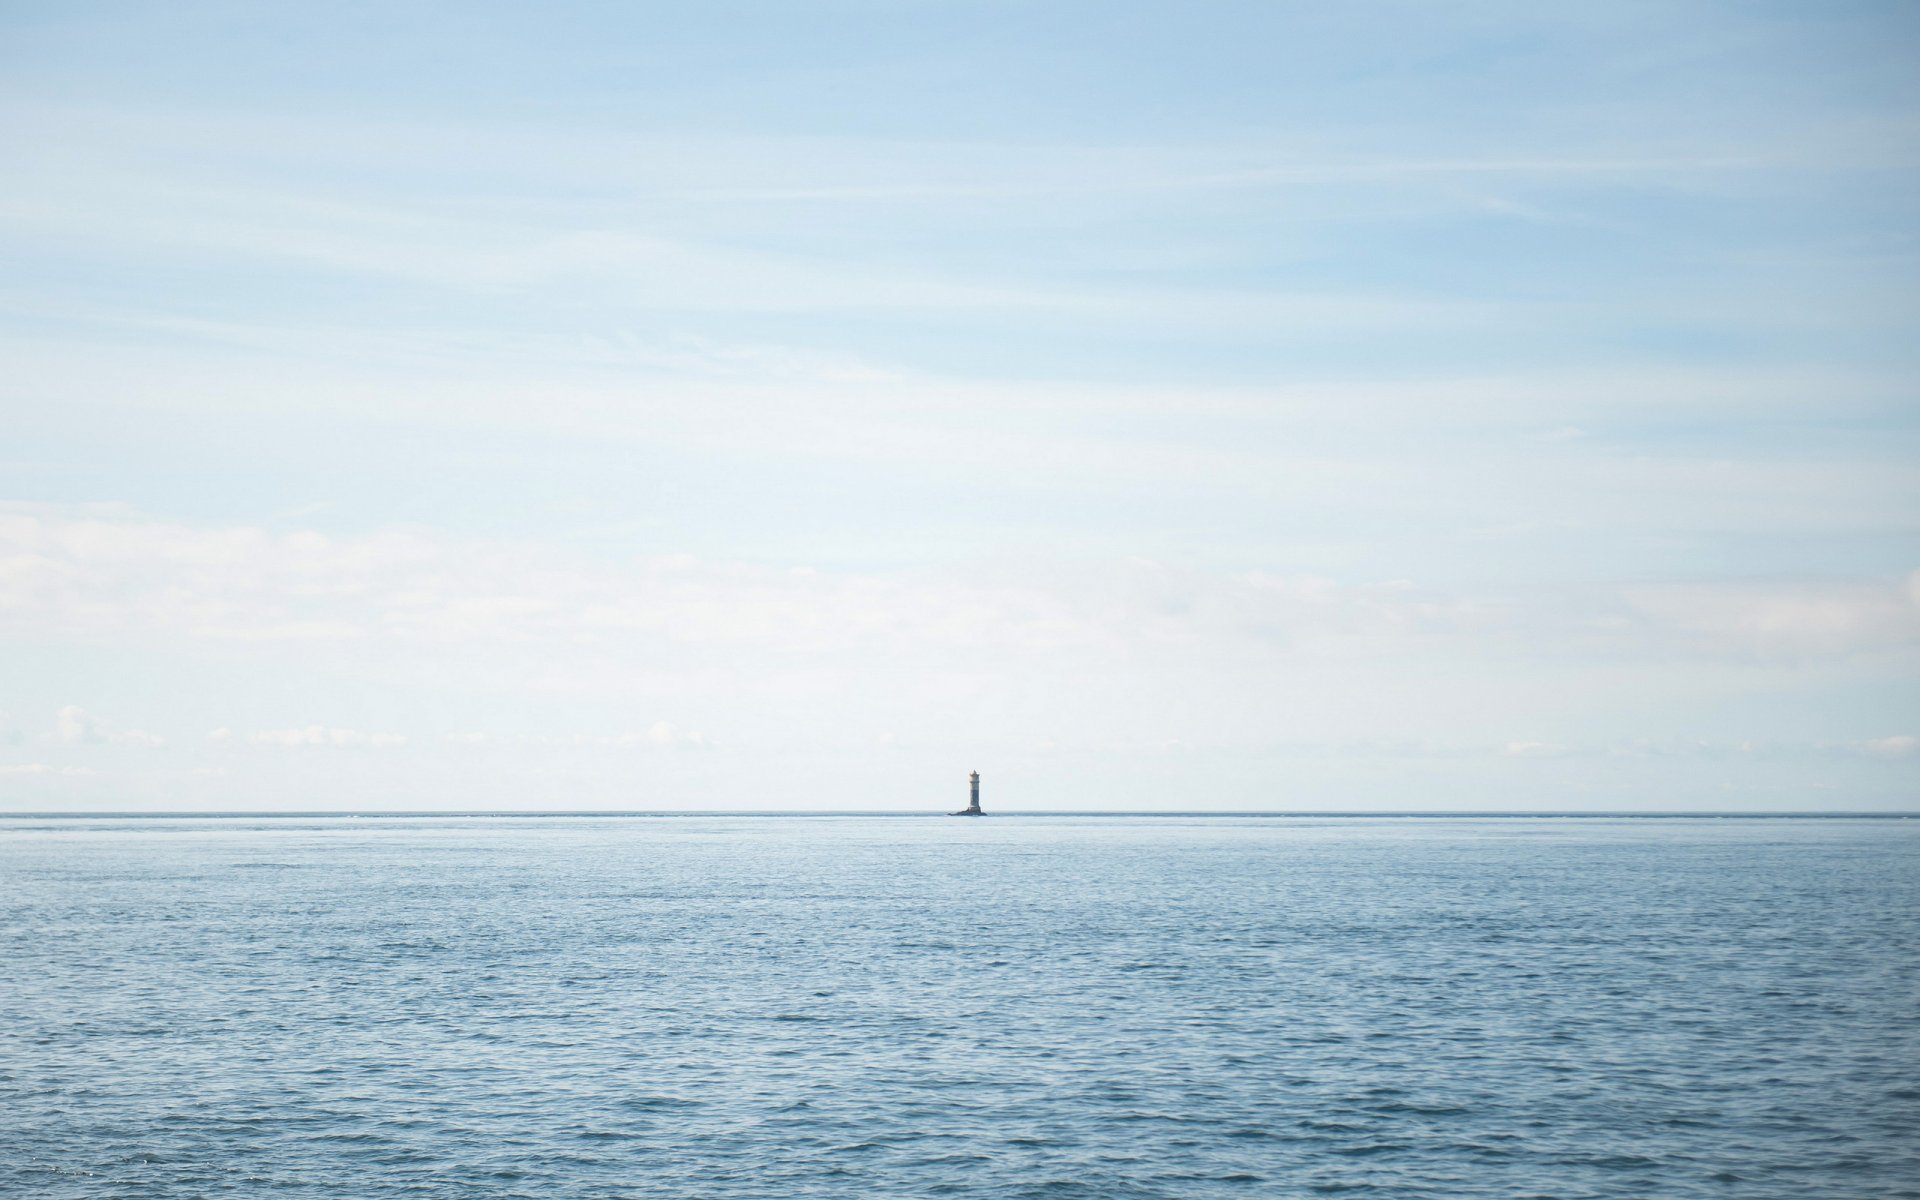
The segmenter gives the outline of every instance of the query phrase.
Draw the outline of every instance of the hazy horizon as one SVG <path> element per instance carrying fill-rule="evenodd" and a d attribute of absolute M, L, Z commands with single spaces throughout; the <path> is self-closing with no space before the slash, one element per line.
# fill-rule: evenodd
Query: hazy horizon
<path fill-rule="evenodd" d="M 868 3 L 328 7 L 13 3 L 0 16 L 0 242 L 10 267 L 0 282 L 0 811 L 952 810 L 977 768 L 990 811 L 1908 811 L 1920 806 L 1920 462 L 1916 462 L 1920 11 L 1896 5 L 1351 6 Z"/>

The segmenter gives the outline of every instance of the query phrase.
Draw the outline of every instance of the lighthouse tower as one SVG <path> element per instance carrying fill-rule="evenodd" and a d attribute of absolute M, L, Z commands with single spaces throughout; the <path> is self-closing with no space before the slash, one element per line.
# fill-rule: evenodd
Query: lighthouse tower
<path fill-rule="evenodd" d="M 970 774 L 970 801 L 968 807 L 951 815 L 975 816 L 984 815 L 980 806 L 979 789 L 980 774 L 976 770 Z"/>

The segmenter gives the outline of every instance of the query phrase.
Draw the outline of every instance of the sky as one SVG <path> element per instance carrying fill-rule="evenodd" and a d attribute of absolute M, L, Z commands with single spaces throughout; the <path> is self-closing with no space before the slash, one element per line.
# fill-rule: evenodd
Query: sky
<path fill-rule="evenodd" d="M 1920 810 L 1920 205 L 1920 9 L 1905 3 L 970 3 L 4 3 L 0 32 L 0 810 L 843 809 L 930 812 L 963 805 L 970 769 L 1001 810 Z"/>

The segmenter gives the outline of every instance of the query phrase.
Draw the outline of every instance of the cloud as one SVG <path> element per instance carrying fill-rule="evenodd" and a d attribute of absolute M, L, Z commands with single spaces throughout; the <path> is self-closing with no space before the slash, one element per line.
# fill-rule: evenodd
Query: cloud
<path fill-rule="evenodd" d="M 560 735 L 529 734 L 506 736 L 473 731 L 446 734 L 439 740 L 450 747 L 515 746 L 527 748 L 688 749 L 710 748 L 718 744 L 699 730 L 683 730 L 667 721 L 656 721 L 645 729 L 615 734 L 594 734 L 580 733 Z M 254 745 L 293 747 L 363 748 L 395 748 L 411 744 L 406 736 L 387 733 L 364 733 L 354 729 L 314 725 L 256 732 L 246 739 Z"/>
<path fill-rule="evenodd" d="M 1911 735 L 1894 735 L 1885 737 L 1854 742 L 1851 747 L 1856 752 L 1870 757 L 1886 759 L 1903 759 L 1912 757 L 1920 746 L 1920 740 Z"/>
<path fill-rule="evenodd" d="M 730 646 L 780 659 L 852 653 L 969 656 L 1138 651 L 1144 646 L 1241 648 L 1243 652 L 1337 646 L 1359 653 L 1397 653 L 1417 643 L 1469 652 L 1583 652 L 1663 657 L 1707 652 L 1777 656 L 1848 655 L 1920 643 L 1920 574 L 1889 579 L 1588 585 L 1551 592 L 1441 591 L 1405 581 L 1350 582 L 1310 573 L 1204 570 L 1141 559 L 991 560 L 945 567 L 829 571 L 673 555 L 596 558 L 532 546 L 392 529 L 348 538 L 241 526 L 192 526 L 119 510 L 0 505 L 0 634 L 21 639 L 147 642 L 156 639 L 357 647 L 389 657 L 397 648 L 474 647 L 551 666 L 605 659 L 610 652 L 708 657 Z M 61 741 L 158 744 L 161 739 L 137 730 L 118 732 L 72 706 L 60 718 Z"/>
<path fill-rule="evenodd" d="M 1535 440 L 1548 443 L 1568 443 L 1588 439 L 1591 435 L 1586 429 L 1571 425 L 1566 425 L 1540 432 L 1535 435 Z"/>
<path fill-rule="evenodd" d="M 508 739 L 495 739 L 478 734 L 453 735 L 448 739 L 457 743 L 479 744 L 496 740 L 504 740 L 520 746 L 547 748 L 607 748 L 700 749 L 717 747 L 718 743 L 699 730 L 681 730 L 670 722 L 656 721 L 646 729 L 616 734 L 598 734 L 578 733 L 565 735 L 531 734 Z"/>
<path fill-rule="evenodd" d="M 19 636 L 176 637 L 207 641 L 594 645 L 615 643 L 742 644 L 794 651 L 915 645 L 1036 650 L 1147 637 L 1185 638 L 1232 629 L 1256 636 L 1301 628 L 1395 631 L 1473 622 L 1479 615 L 1472 604 L 1395 585 L 1344 587 L 1320 577 L 1174 571 L 1147 562 L 1087 564 L 1041 576 L 964 570 L 833 573 L 673 556 L 629 559 L 615 565 L 567 560 L 535 548 L 392 531 L 345 539 L 307 533 L 277 535 L 256 527 L 194 527 L 123 513 L 61 514 L 41 510 L 0 514 L 0 560 L 31 564 L 11 576 L 4 627 Z"/>
<path fill-rule="evenodd" d="M 57 711 L 54 737 L 60 742 L 70 745 L 95 745 L 110 744 L 155 747 L 165 744 L 165 738 L 138 729 L 116 730 L 77 705 L 68 705 Z"/>
<path fill-rule="evenodd" d="M 58 766 L 38 762 L 26 764 L 0 765 L 0 776 L 48 776 L 71 777 L 89 776 L 97 773 L 93 768 L 74 766 Z"/>
<path fill-rule="evenodd" d="M 1622 589 L 1619 595 L 1628 613 L 1650 630 L 1677 636 L 1700 646 L 1770 655 L 1843 655 L 1920 642 L 1920 598 L 1916 598 L 1916 572 L 1890 581 L 1828 581 L 1643 585 Z"/>
<path fill-rule="evenodd" d="M 652 746 L 668 748 L 681 747 L 705 747 L 708 743 L 705 735 L 698 731 L 681 731 L 667 721 L 655 721 L 645 732 L 643 738 L 645 743 Z"/>
<path fill-rule="evenodd" d="M 66 744 L 99 744 L 107 741 L 103 725 L 95 718 L 77 706 L 69 705 L 60 709 L 56 716 L 56 738 Z"/>
<path fill-rule="evenodd" d="M 249 739 L 253 744 L 293 747 L 360 747 L 387 748 L 405 745 L 407 740 L 404 736 L 384 733 L 367 734 L 351 729 L 331 727 L 316 724 L 305 727 L 255 732 Z"/>
<path fill-rule="evenodd" d="M 1500 751 L 1503 757 L 1536 758 L 1598 753 L 1613 759 L 1695 759 L 1771 761 L 1832 759 L 1835 755 L 1894 760 L 1910 758 L 1920 749 L 1920 739 L 1908 734 L 1840 743 L 1799 739 L 1754 739 L 1694 738 L 1641 739 L 1576 745 L 1538 742 L 1510 742 Z"/>
<path fill-rule="evenodd" d="M 1534 741 L 1518 741 L 1506 743 L 1502 751 L 1502 756 L 1512 758 L 1542 758 L 1563 756 L 1571 752 L 1571 748 L 1564 744 Z"/>

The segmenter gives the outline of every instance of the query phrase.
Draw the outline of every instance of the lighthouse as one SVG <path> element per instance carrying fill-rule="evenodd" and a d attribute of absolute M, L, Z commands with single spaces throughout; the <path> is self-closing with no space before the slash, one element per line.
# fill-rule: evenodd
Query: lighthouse
<path fill-rule="evenodd" d="M 952 815 L 958 815 L 975 816 L 984 815 L 980 805 L 980 776 L 977 770 L 970 773 L 970 799 L 968 807 Z"/>

